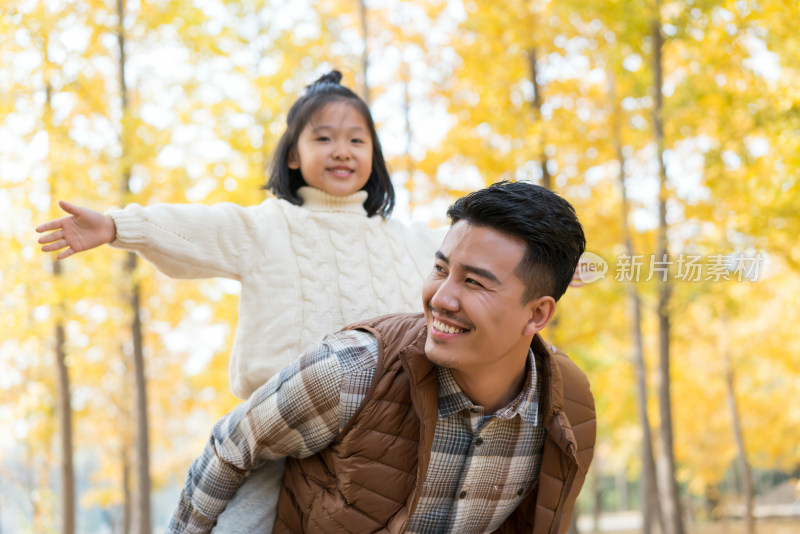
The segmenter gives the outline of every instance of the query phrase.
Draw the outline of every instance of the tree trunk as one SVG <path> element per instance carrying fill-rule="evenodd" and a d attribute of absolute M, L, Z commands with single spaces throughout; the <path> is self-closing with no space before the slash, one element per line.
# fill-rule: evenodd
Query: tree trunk
<path fill-rule="evenodd" d="M 75 483 L 73 453 L 72 420 L 69 373 L 66 362 L 65 341 L 65 332 L 63 324 L 63 320 L 60 316 L 55 327 L 56 346 L 55 350 L 56 356 L 58 398 L 57 406 L 60 434 L 61 455 L 60 462 L 61 484 L 61 534 L 75 534 L 75 511 Z M 54 263 L 54 271 L 59 277 L 60 271 L 58 263 Z"/>
<path fill-rule="evenodd" d="M 629 306 L 631 317 L 631 331 L 633 342 L 633 353 L 632 360 L 636 382 L 638 415 L 642 432 L 641 454 L 642 476 L 641 495 L 642 511 L 642 534 L 650 534 L 654 525 L 658 525 L 664 533 L 663 516 L 658 497 L 656 467 L 653 454 L 652 432 L 647 409 L 648 399 L 646 376 L 647 376 L 643 345 L 641 299 L 634 279 L 627 287 Z M 634 256 L 633 241 L 629 223 L 630 210 L 625 177 L 625 158 L 623 152 L 621 125 L 621 108 L 617 98 L 613 75 L 609 73 L 609 91 L 613 105 L 612 124 L 615 150 L 619 165 L 618 180 L 621 190 L 622 226 L 626 252 L 630 258 Z"/>
<path fill-rule="evenodd" d="M 602 512 L 602 495 L 599 471 L 599 466 L 595 465 L 591 478 L 591 487 L 593 499 L 592 514 L 593 532 L 597 533 L 600 532 L 600 523 Z M 595 458 L 594 462 L 596 463 L 599 458 Z"/>
<path fill-rule="evenodd" d="M 135 485 L 133 498 L 132 523 L 133 534 L 151 534 L 150 478 L 149 467 L 149 446 L 146 385 L 142 340 L 143 339 L 140 315 L 140 287 L 135 278 L 137 259 L 135 252 L 128 252 L 125 269 L 130 285 L 129 302 L 132 319 L 131 328 L 133 347 L 135 420 L 136 424 Z M 124 0 L 117 0 L 119 65 L 119 78 L 123 117 L 128 116 L 128 94 L 125 73 L 126 62 L 124 21 L 125 11 Z M 130 151 L 129 136 L 123 120 L 121 135 L 121 157 L 124 163 L 128 160 Z M 123 190 L 130 193 L 130 167 L 126 162 L 123 169 Z"/>
<path fill-rule="evenodd" d="M 684 530 L 678 484 L 675 475 L 676 470 L 675 465 L 672 426 L 670 360 L 670 316 L 669 305 L 671 290 L 669 274 L 659 275 L 658 286 L 659 362 L 659 378 L 660 437 L 661 447 L 659 461 L 659 481 L 662 485 L 660 493 L 664 516 L 664 524 L 667 534 L 683 534 Z M 667 178 L 664 157 L 665 144 L 662 119 L 663 107 L 663 65 L 662 61 L 663 37 L 661 30 L 660 7 L 660 0 L 657 0 L 655 17 L 652 25 L 654 57 L 653 63 L 655 103 L 653 112 L 654 134 L 656 143 L 659 174 L 659 222 L 657 238 L 657 252 L 655 260 L 665 266 L 669 265 L 666 212 Z"/>
<path fill-rule="evenodd" d="M 133 341 L 134 385 L 136 436 L 135 486 L 132 530 L 134 534 L 151 534 L 151 526 L 150 489 L 151 485 L 149 469 L 149 435 L 147 411 L 146 384 L 142 340 L 142 326 L 139 312 L 140 306 L 140 285 L 136 282 L 132 282 L 129 302 L 132 315 L 131 329 Z M 128 252 L 126 270 L 131 280 L 134 279 L 137 260 L 136 253 Z"/>
<path fill-rule="evenodd" d="M 726 395 L 728 407 L 731 416 L 732 428 L 737 449 L 737 464 L 745 500 L 745 534 L 755 534 L 754 499 L 754 490 L 751 469 L 747 457 L 735 389 L 735 374 L 725 331 L 720 337 L 721 352 L 724 359 L 725 367 Z M 722 326 L 726 326 L 726 322 L 723 317 Z"/>
<path fill-rule="evenodd" d="M 60 295 L 55 328 L 55 358 L 57 391 L 56 408 L 60 440 L 61 534 L 75 534 L 76 510 L 75 479 L 73 453 L 73 427 L 71 405 L 69 370 L 66 362 L 64 318 L 65 305 Z M 52 130 L 52 89 L 48 81 L 46 88 L 46 113 L 45 122 L 47 130 Z M 53 259 L 53 273 L 57 290 L 61 291 L 61 278 L 62 274 L 60 261 Z M 56 197 L 56 186 L 52 173 L 49 178 L 51 196 Z M 51 150 L 56 150 L 52 143 Z"/>
<path fill-rule="evenodd" d="M 629 291 L 629 304 L 633 318 L 632 327 L 634 342 L 634 352 L 633 359 L 635 375 L 637 384 L 638 412 L 639 419 L 642 430 L 641 456 L 642 470 L 642 495 L 643 519 L 642 534 L 650 534 L 656 525 L 661 532 L 667 532 L 664 523 L 664 515 L 658 495 L 656 463 L 654 458 L 652 433 L 647 410 L 647 399 L 646 368 L 643 351 L 643 343 L 641 325 L 641 299 L 635 286 L 631 284 Z"/>
<path fill-rule="evenodd" d="M 542 112 L 543 100 L 542 89 L 538 82 L 537 63 L 537 54 L 534 46 L 527 51 L 531 79 L 534 90 L 534 99 L 532 103 L 534 120 L 542 123 L 539 138 L 539 151 L 540 167 L 542 175 L 541 185 L 547 189 L 552 191 L 552 179 L 547 167 L 546 145 Z M 548 331 L 552 333 L 553 340 L 558 341 L 558 335 L 559 315 L 555 314 L 548 325 Z M 573 520 L 573 525 L 577 532 L 577 528 Z"/>
<path fill-rule="evenodd" d="M 658 494 L 658 480 L 655 460 L 653 453 L 653 445 L 652 432 L 647 411 L 647 399 L 646 368 L 643 352 L 643 345 L 641 325 L 641 299 L 636 288 L 632 286 L 629 290 L 629 297 L 630 307 L 634 318 L 632 326 L 634 338 L 634 366 L 637 385 L 638 412 L 642 434 L 641 452 L 642 476 L 643 534 L 651 534 L 654 525 L 661 532 L 667 532 L 664 521 L 664 514 Z"/>
<path fill-rule="evenodd" d="M 536 49 L 532 47 L 527 52 L 531 78 L 534 91 L 534 99 L 532 103 L 535 120 L 543 122 L 542 108 L 543 104 L 543 100 L 542 89 L 538 82 L 537 59 L 537 54 Z M 552 179 L 547 166 L 548 159 L 546 152 L 546 138 L 544 134 L 544 129 L 543 127 L 539 137 L 539 153 L 540 165 L 542 176 L 542 186 L 548 189 L 552 189 Z"/>
<path fill-rule="evenodd" d="M 365 0 L 358 0 L 360 17 L 361 28 L 363 43 L 363 47 L 361 60 L 362 66 L 362 97 L 367 105 L 371 105 L 368 81 L 368 70 L 369 64 L 368 51 L 368 30 L 367 9 L 365 4 Z"/>
<path fill-rule="evenodd" d="M 123 504 L 122 523 L 121 534 L 130 534 L 132 521 L 131 513 L 132 507 L 131 476 L 130 477 L 131 468 L 128 451 L 123 449 Z"/>

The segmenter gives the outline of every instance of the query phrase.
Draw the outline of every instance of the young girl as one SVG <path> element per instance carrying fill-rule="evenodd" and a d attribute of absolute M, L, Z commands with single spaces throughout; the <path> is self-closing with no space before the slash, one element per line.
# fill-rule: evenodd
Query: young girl
<path fill-rule="evenodd" d="M 388 219 L 394 205 L 394 193 L 371 114 L 362 99 L 340 83 L 341 73 L 334 71 L 316 80 L 289 110 L 286 129 L 275 151 L 267 187 L 277 196 L 249 208 L 225 202 L 214 206 L 158 204 L 146 207 L 135 204 L 104 214 L 61 201 L 59 206 L 71 215 L 39 226 L 37 232 L 53 231 L 39 239 L 43 251 L 61 250 L 58 259 L 105 244 L 136 251 L 166 274 L 178 278 L 224 277 L 241 281 L 239 319 L 229 364 L 231 392 L 243 399 L 303 352 L 348 323 L 386 313 L 419 310 L 422 279 L 428 274 L 443 233 L 430 230 L 423 225 L 405 225 Z M 216 532 L 269 532 L 272 526 L 281 473 L 269 468 L 252 473 L 217 523 Z"/>

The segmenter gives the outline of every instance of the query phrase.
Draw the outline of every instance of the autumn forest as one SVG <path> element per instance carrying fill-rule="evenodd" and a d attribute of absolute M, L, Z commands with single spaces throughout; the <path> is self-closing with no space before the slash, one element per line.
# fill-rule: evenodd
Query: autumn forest
<path fill-rule="evenodd" d="M 133 253 L 105 246 L 61 261 L 38 249 L 36 225 L 60 216 L 59 199 L 102 211 L 135 203 L 258 204 L 270 195 L 264 188 L 272 151 L 285 128 L 287 111 L 306 85 L 335 67 L 371 107 L 398 199 L 393 217 L 444 226 L 446 206 L 461 195 L 500 180 L 530 180 L 555 191 L 573 203 L 587 233 L 587 253 L 579 267 L 582 285 L 568 289 L 543 337 L 569 354 L 588 374 L 598 409 L 598 447 L 571 532 L 789 533 L 800 527 L 800 307 L 794 304 L 800 285 L 800 31 L 800 4 L 787 0 L 386 0 L 5 0 L 0 8 L 0 383 L 0 534 L 147 534 L 164 531 L 191 462 L 202 450 L 215 420 L 241 402 L 228 389 L 228 358 L 237 321 L 238 282 L 218 279 L 192 281 L 171 279 Z"/>

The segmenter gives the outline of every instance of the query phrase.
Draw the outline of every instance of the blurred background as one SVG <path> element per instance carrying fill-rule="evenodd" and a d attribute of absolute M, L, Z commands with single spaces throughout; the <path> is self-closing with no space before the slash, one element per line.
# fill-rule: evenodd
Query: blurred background
<path fill-rule="evenodd" d="M 238 403 L 228 389 L 227 359 L 237 318 L 238 283 L 218 280 L 175 281 L 107 246 L 59 263 L 38 248 L 34 226 L 61 215 L 55 206 L 60 198 L 101 211 L 133 202 L 257 203 L 265 199 L 266 168 L 290 106 L 308 83 L 336 67 L 373 110 L 399 199 L 394 217 L 443 224 L 446 205 L 465 193 L 501 179 L 536 181 L 572 201 L 587 231 L 589 253 L 580 267 L 583 287 L 569 289 L 544 336 L 570 354 L 589 375 L 598 405 L 598 440 L 595 461 L 582 493 L 573 532 L 780 533 L 800 532 L 800 310 L 795 302 L 800 286 L 800 69 L 800 4 L 787 0 L 505 0 L 3 0 L 0 11 L 0 533 L 148 533 L 164 529 L 191 461 L 202 449 L 214 421 Z"/>

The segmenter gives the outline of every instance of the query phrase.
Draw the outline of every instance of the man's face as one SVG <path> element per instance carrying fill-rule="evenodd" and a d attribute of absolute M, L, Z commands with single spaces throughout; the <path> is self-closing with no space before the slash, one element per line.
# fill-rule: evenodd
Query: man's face
<path fill-rule="evenodd" d="M 434 267 L 423 287 L 423 300 L 428 333 L 425 349 L 427 357 L 435 364 L 453 369 L 454 375 L 458 379 L 457 373 L 475 376 L 488 373 L 506 373 L 524 363 L 532 335 L 545 325 L 550 316 L 543 318 L 538 299 L 525 303 L 521 302 L 525 287 L 515 272 L 527 248 L 522 240 L 485 227 L 475 226 L 462 220 L 452 226 L 437 253 Z"/>

